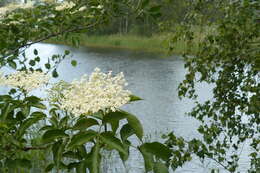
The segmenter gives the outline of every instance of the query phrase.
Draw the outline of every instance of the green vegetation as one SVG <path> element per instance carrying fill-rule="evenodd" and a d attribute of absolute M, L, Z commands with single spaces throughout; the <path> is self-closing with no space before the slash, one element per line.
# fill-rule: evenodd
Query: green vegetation
<path fill-rule="evenodd" d="M 80 44 L 81 46 L 92 47 L 116 48 L 123 49 L 127 49 L 141 51 L 151 52 L 162 53 L 166 53 L 168 48 L 166 44 L 167 44 L 165 40 L 166 36 L 160 36 L 158 35 L 149 37 L 132 35 L 97 35 L 88 36 L 85 34 L 76 35 L 79 37 Z M 47 42 L 63 44 L 68 45 L 74 45 L 69 41 L 61 38 L 59 39 L 52 39 L 47 41 Z M 182 45 L 178 46 L 181 47 Z"/>
<path fill-rule="evenodd" d="M 100 173 L 102 155 L 103 151 L 117 150 L 123 163 L 128 159 L 130 147 L 142 154 L 144 161 L 145 172 L 168 173 L 170 169 L 174 170 L 182 166 L 196 155 L 201 160 L 210 159 L 217 163 L 229 172 L 238 172 L 239 162 L 242 150 L 245 143 L 249 145 L 250 166 L 246 171 L 253 173 L 259 172 L 260 159 L 260 133 L 260 83 L 259 76 L 260 72 L 259 39 L 260 35 L 259 14 L 260 1 L 256 0 L 225 0 L 219 1 L 197 0 L 190 1 L 170 0 L 161 1 L 153 0 L 101 0 L 75 1 L 66 1 L 61 4 L 51 3 L 41 3 L 37 5 L 1 13 L 0 20 L 0 69 L 7 68 L 14 69 L 16 73 L 4 75 L 0 72 L 0 85 L 10 86 L 10 91 L 0 95 L 0 172 L 30 172 L 36 162 L 34 157 L 47 159 L 39 163 L 40 170 L 60 172 L 73 171 L 80 172 Z M 70 52 L 66 50 L 63 55 L 52 55 L 44 65 L 36 47 L 31 58 L 24 51 L 33 44 L 60 37 L 62 42 L 77 44 L 81 41 L 98 45 L 103 42 L 117 46 L 134 45 L 149 50 L 160 50 L 159 46 L 163 40 L 164 36 L 156 36 L 159 32 L 161 26 L 166 33 L 170 33 L 166 40 L 166 46 L 173 52 L 183 51 L 183 55 L 187 72 L 185 78 L 179 86 L 179 96 L 196 100 L 195 108 L 188 114 L 201 123 L 197 131 L 202 135 L 201 139 L 192 139 L 188 141 L 173 132 L 165 135 L 163 142 L 145 142 L 142 125 L 136 116 L 119 109 L 123 104 L 141 100 L 138 96 L 126 95 L 129 91 L 124 91 L 121 86 L 124 82 L 122 75 L 112 79 L 110 74 L 101 74 L 97 68 L 91 84 L 86 79 L 71 83 L 62 82 L 54 87 L 53 100 L 47 104 L 44 99 L 30 94 L 31 89 L 36 88 L 40 85 L 45 85 L 48 80 L 47 74 L 52 74 L 53 79 L 58 77 L 57 67 L 60 63 Z M 197 82 L 205 82 L 213 85 L 213 98 L 201 104 L 197 99 L 196 87 Z M 107 36 L 79 38 L 78 33 L 92 35 L 113 35 Z M 141 42 L 129 33 L 142 33 Z M 135 136 L 139 143 L 132 143 L 129 136 Z M 220 172 L 218 169 L 212 169 L 212 173 Z M 76 66 L 77 62 L 73 61 L 71 65 Z M 117 34 L 126 34 L 123 38 Z M 242 121 L 245 116 L 248 122 Z M 85 91 L 80 93 L 79 88 Z"/>

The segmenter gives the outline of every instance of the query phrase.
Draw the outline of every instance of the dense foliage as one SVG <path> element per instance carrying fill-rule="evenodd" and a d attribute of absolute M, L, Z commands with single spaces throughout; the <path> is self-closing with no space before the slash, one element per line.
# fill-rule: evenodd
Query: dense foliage
<path fill-rule="evenodd" d="M 39 3 L 35 6 L 20 8 L 0 16 L 0 69 L 10 68 L 18 72 L 19 78 L 8 74 L 0 75 L 0 85 L 6 85 L 14 87 L 7 93 L 0 96 L 0 172 L 13 172 L 23 169 L 29 171 L 35 162 L 34 155 L 37 151 L 45 161 L 43 165 L 45 170 L 86 172 L 99 173 L 103 151 L 117 150 L 123 163 L 129 156 L 129 148 L 133 147 L 142 154 L 146 172 L 152 171 L 156 173 L 168 172 L 169 168 L 174 170 L 191 160 L 194 155 L 202 159 L 212 159 L 230 172 L 237 172 L 240 154 L 244 144 L 248 142 L 251 148 L 249 155 L 251 160 L 251 166 L 248 172 L 258 172 L 260 163 L 259 156 L 260 93 L 259 71 L 260 67 L 259 46 L 259 2 L 255 0 L 232 1 L 228 0 L 218 1 L 196 0 L 183 3 L 176 1 L 185 9 L 185 13 L 179 12 L 179 16 L 185 16 L 181 27 L 174 28 L 174 34 L 169 45 L 170 50 L 174 49 L 174 42 L 179 39 L 187 41 L 188 48 L 184 55 L 188 72 L 185 79 L 179 86 L 179 96 L 196 99 L 196 82 L 206 82 L 214 85 L 213 93 L 214 98 L 203 103 L 197 103 L 190 115 L 201 122 L 198 132 L 202 135 L 202 139 L 194 139 L 189 142 L 173 133 L 165 135 L 165 143 L 153 142 L 147 143 L 143 142 L 143 130 L 140 121 L 133 115 L 118 108 L 127 102 L 123 98 L 115 107 L 109 102 L 102 101 L 102 105 L 106 105 L 105 109 L 97 106 L 100 102 L 90 104 L 96 105 L 90 109 L 89 105 L 81 106 L 71 97 L 75 94 L 74 90 L 81 89 L 91 90 L 91 92 L 84 92 L 82 102 L 97 99 L 101 95 L 111 99 L 111 94 L 121 90 L 112 85 L 108 88 L 103 86 L 110 86 L 109 82 L 96 89 L 92 83 L 92 78 L 71 84 L 63 82 L 57 83 L 49 93 L 54 97 L 49 102 L 30 93 L 31 87 L 25 81 L 36 77 L 27 77 L 35 72 L 58 77 L 57 68 L 60 62 L 70 53 L 66 50 L 63 55 L 54 55 L 44 61 L 39 55 L 38 50 L 34 49 L 34 57 L 27 57 L 25 50 L 33 44 L 55 37 L 63 36 L 77 45 L 79 40 L 68 33 L 77 32 L 87 32 L 102 28 L 118 19 L 140 18 L 147 21 L 150 16 L 152 20 L 160 16 L 159 10 L 166 7 L 156 1 L 152 1 L 111 0 L 67 1 L 61 4 L 51 3 Z M 194 42 L 194 28 L 201 28 L 201 32 L 208 27 L 212 27 L 214 32 L 209 32 L 199 40 L 198 50 L 194 56 L 189 55 Z M 175 23 L 168 18 L 162 25 L 168 31 L 172 31 L 170 23 Z M 129 95 L 128 103 L 140 100 L 137 96 Z M 138 144 L 134 146 L 128 138 L 135 135 Z M 90 110 L 84 114 L 76 115 L 82 107 Z M 106 74 L 102 74 L 101 80 L 98 85 L 107 80 Z M 60 103 L 69 98 L 72 105 Z M 102 95 L 104 88 L 111 92 Z M 162 3 L 170 3 L 169 8 L 174 4 L 169 0 Z M 219 14 L 212 18 L 213 11 Z M 37 86 L 42 82 L 35 79 Z M 175 15 L 168 9 L 167 14 Z M 76 66 L 76 61 L 72 61 L 72 65 Z M 88 94 L 93 91 L 95 95 Z"/>
<path fill-rule="evenodd" d="M 208 5 L 211 1 L 200 1 L 191 2 L 192 11 L 189 14 L 187 21 L 176 35 L 172 39 L 172 46 L 177 39 L 185 39 L 191 47 L 194 41 L 194 34 L 193 29 L 194 25 L 201 26 L 202 33 L 205 25 L 214 28 L 214 32 L 210 33 L 200 40 L 197 53 L 193 56 L 189 56 L 189 49 L 184 55 L 186 63 L 185 66 L 188 70 L 185 80 L 179 85 L 179 95 L 182 97 L 188 97 L 196 100 L 196 82 L 205 82 L 214 86 L 213 93 L 213 98 L 203 103 L 198 102 L 189 115 L 195 118 L 201 122 L 198 132 L 203 136 L 202 140 L 195 139 L 187 143 L 191 151 L 201 158 L 207 158 L 212 159 L 217 162 L 223 167 L 230 172 L 238 172 L 239 160 L 243 151 L 243 145 L 250 146 L 250 153 L 248 153 L 251 160 L 251 167 L 247 172 L 259 172 L 260 168 L 260 157 L 259 153 L 260 147 L 259 135 L 260 125 L 260 62 L 259 64 L 260 56 L 260 45 L 259 38 L 260 34 L 259 13 L 259 9 L 260 5 L 259 1 L 250 0 L 236 1 L 217 1 L 214 7 Z M 220 12 L 222 17 L 215 21 L 210 20 L 208 15 L 203 14 L 203 7 L 213 8 Z M 168 143 L 173 146 L 174 139 L 170 134 Z"/>

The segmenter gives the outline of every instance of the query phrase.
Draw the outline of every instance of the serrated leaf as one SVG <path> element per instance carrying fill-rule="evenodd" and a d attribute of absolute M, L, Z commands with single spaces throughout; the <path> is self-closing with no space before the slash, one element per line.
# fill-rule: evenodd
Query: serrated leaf
<path fill-rule="evenodd" d="M 141 146 L 143 150 L 144 149 L 147 152 L 152 154 L 165 161 L 168 161 L 172 154 L 171 155 L 171 150 L 163 144 L 162 144 L 158 142 L 153 142 L 151 143 L 145 143 Z"/>
<path fill-rule="evenodd" d="M 64 137 L 68 137 L 68 135 L 63 131 L 65 130 L 55 129 L 53 130 L 49 130 L 44 133 L 42 137 L 42 142 L 45 143 L 54 142 L 55 139 L 64 138 Z"/>
<path fill-rule="evenodd" d="M 80 132 L 73 136 L 70 143 L 69 142 L 68 148 L 71 149 L 77 146 L 82 145 L 90 141 L 97 135 L 96 132 L 92 131 L 87 131 L 85 132 Z"/>
<path fill-rule="evenodd" d="M 95 119 L 89 118 L 81 118 L 83 119 L 79 119 L 73 127 L 74 130 L 83 130 L 95 125 L 99 125 L 99 124 Z"/>
<path fill-rule="evenodd" d="M 100 135 L 101 140 L 111 148 L 115 149 L 119 152 L 122 152 L 123 154 L 127 154 L 127 152 L 124 148 L 123 145 L 119 139 L 115 137 L 112 133 L 108 132 L 105 132 Z"/>
<path fill-rule="evenodd" d="M 109 123 L 113 126 L 116 122 L 118 124 L 119 121 L 126 118 L 130 126 L 131 126 L 135 133 L 137 137 L 141 140 L 142 140 L 143 134 L 143 128 L 139 120 L 133 115 L 127 112 L 121 110 L 117 110 L 119 111 L 111 112 L 105 115 L 103 120 L 105 123 Z M 113 130 L 114 132 L 114 129 Z"/>
<path fill-rule="evenodd" d="M 129 137 L 134 134 L 134 130 L 133 129 L 129 124 L 125 124 L 125 126 L 124 124 L 120 131 L 120 134 L 122 141 L 126 141 L 128 138 Z"/>
<path fill-rule="evenodd" d="M 29 118 L 22 123 L 18 130 L 19 137 L 23 136 L 26 130 L 34 124 L 39 121 L 45 117 L 47 116 L 44 113 L 40 112 L 35 112 L 31 114 L 31 118 Z"/>
<path fill-rule="evenodd" d="M 48 108 L 43 104 L 41 103 L 30 103 L 27 105 L 31 105 L 29 106 L 33 107 L 45 110 L 46 109 Z"/>

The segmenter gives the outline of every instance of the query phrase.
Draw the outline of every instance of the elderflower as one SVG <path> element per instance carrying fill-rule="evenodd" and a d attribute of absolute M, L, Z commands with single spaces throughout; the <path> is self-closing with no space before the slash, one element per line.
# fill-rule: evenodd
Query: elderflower
<path fill-rule="evenodd" d="M 64 3 L 60 3 L 62 4 L 60 5 L 55 8 L 57 11 L 61 11 L 66 9 L 70 9 L 74 7 L 76 5 L 72 2 L 62 2 Z"/>
<path fill-rule="evenodd" d="M 0 76 L 1 81 L 0 84 L 0 85 L 9 86 L 13 87 L 20 88 L 28 92 L 32 91 L 32 90 L 40 87 L 44 84 L 48 83 L 49 79 L 49 76 L 41 72 L 37 71 L 31 72 L 30 70 L 29 72 L 25 71 L 19 71 L 4 77 L 5 76 Z"/>
<path fill-rule="evenodd" d="M 77 81 L 73 81 L 69 87 L 63 92 L 64 96 L 60 101 L 61 108 L 66 110 L 70 112 L 75 115 L 88 114 L 97 112 L 101 110 L 104 111 L 114 111 L 123 105 L 130 101 L 130 96 L 131 92 L 123 88 L 127 85 L 123 73 L 120 73 L 115 76 L 112 76 L 112 71 L 106 74 L 101 72 L 97 67 L 92 74 L 88 78 L 85 74 L 81 79 Z"/>

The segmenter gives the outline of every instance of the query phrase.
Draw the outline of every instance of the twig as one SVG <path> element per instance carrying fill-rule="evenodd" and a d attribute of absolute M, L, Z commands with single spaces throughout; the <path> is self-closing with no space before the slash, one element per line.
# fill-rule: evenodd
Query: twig
<path fill-rule="evenodd" d="M 61 35 L 65 33 L 73 32 L 82 30 L 87 29 L 93 27 L 99 23 L 101 22 L 98 21 L 94 23 L 89 25 L 80 27 L 74 28 L 69 29 L 60 31 L 61 32 L 53 33 L 52 34 L 45 36 L 47 37 L 36 39 L 35 41 L 28 43 L 22 45 L 13 50 L 11 50 L 11 52 L 7 55 L 3 57 L 4 59 L 16 52 L 20 50 L 19 49 L 33 45 L 33 44 L 41 42 L 51 38 L 54 37 Z"/>

